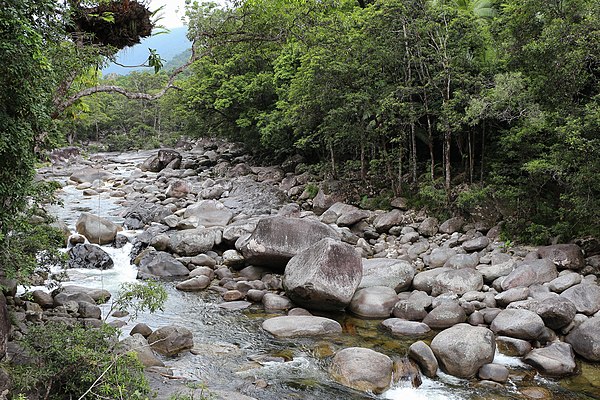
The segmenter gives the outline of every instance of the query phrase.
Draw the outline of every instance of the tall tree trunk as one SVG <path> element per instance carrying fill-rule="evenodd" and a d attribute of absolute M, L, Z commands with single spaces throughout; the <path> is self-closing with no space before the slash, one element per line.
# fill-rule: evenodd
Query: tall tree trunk
<path fill-rule="evenodd" d="M 485 120 L 482 125 L 482 138 L 481 151 L 480 172 L 480 182 L 483 183 L 484 177 L 484 160 L 485 140 L 486 127 Z"/>
<path fill-rule="evenodd" d="M 444 146 L 445 168 L 445 188 L 448 196 L 450 192 L 451 182 L 451 160 L 450 162 L 451 154 L 451 141 L 452 137 L 451 132 L 449 126 L 447 126 L 444 135 Z"/>
<path fill-rule="evenodd" d="M 332 141 L 329 145 L 330 152 L 330 156 L 332 173 L 332 177 L 335 179 L 337 178 L 336 165 L 334 149 Z"/>
<path fill-rule="evenodd" d="M 412 185 L 414 189 L 417 184 L 417 145 L 415 127 L 415 123 L 411 121 L 411 171 Z"/>
<path fill-rule="evenodd" d="M 361 173 L 361 179 L 364 183 L 366 180 L 366 170 L 365 151 L 365 144 L 363 140 L 361 140 L 360 149 L 360 153 Z"/>
<path fill-rule="evenodd" d="M 469 175 L 469 180 L 471 185 L 473 183 L 474 165 L 474 154 L 473 156 L 474 151 L 473 147 L 474 145 L 473 140 L 474 142 L 474 133 L 471 129 L 468 133 L 468 153 Z"/>

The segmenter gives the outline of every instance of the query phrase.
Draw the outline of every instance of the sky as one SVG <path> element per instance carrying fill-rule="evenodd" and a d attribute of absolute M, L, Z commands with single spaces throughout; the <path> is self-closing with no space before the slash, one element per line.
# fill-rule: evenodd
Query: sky
<path fill-rule="evenodd" d="M 185 14 L 185 0 L 152 0 L 149 2 L 150 10 L 153 11 L 159 7 L 164 5 L 165 6 L 162 13 L 163 17 L 159 22 L 159 24 L 163 25 L 167 28 L 172 28 L 179 27 L 184 25 L 181 19 Z"/>

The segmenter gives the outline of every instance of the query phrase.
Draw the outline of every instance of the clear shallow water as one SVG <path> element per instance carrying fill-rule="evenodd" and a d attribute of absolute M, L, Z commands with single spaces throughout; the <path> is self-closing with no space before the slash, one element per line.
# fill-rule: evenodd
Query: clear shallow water
<path fill-rule="evenodd" d="M 319 339 L 278 340 L 261 330 L 262 321 L 277 314 L 268 314 L 259 306 L 253 306 L 247 310 L 232 312 L 224 310 L 217 305 L 223 301 L 218 295 L 209 291 L 190 293 L 177 291 L 172 282 L 164 284 L 169 295 L 164 312 L 153 314 L 141 313 L 136 321 L 129 321 L 122 331 L 126 336 L 136 323 L 143 322 L 154 329 L 171 324 L 183 326 L 193 331 L 195 346 L 193 351 L 175 358 L 164 360 L 177 376 L 205 382 L 210 388 L 234 390 L 259 399 L 350 399 L 432 400 L 445 399 L 459 400 L 492 399 L 524 399 L 518 392 L 518 387 L 539 386 L 549 389 L 556 400 L 600 398 L 600 382 L 595 380 L 600 374 L 596 365 L 584 364 L 584 368 L 591 369 L 590 378 L 577 377 L 557 383 L 551 380 L 536 378 L 529 368 L 517 359 L 497 354 L 495 360 L 513 371 L 511 382 L 498 389 L 483 386 L 478 383 L 459 379 L 442 373 L 435 379 L 423 378 L 423 384 L 417 389 L 406 387 L 401 383 L 379 396 L 356 392 L 331 381 L 327 372 L 328 361 L 338 349 L 354 346 L 368 347 L 394 357 L 403 357 L 412 341 L 393 339 L 379 328 L 380 321 L 361 320 L 345 314 L 326 315 L 341 322 L 344 331 L 341 335 Z M 65 283 L 109 290 L 115 296 L 121 283 L 135 281 L 137 269 L 129 263 L 130 244 L 121 249 L 103 246 L 115 261 L 115 268 L 106 271 L 90 270 L 70 270 L 72 281 Z M 53 206 L 51 212 L 66 222 L 72 230 L 81 212 L 87 211 L 120 223 L 118 199 L 110 198 L 106 193 L 85 198 L 72 186 L 67 186 L 62 190 L 63 206 Z M 126 178 L 129 173 L 129 167 L 117 167 L 115 171 Z M 268 384 L 265 389 L 258 388 L 257 382 Z M 109 305 L 102 305 L 103 311 L 107 312 Z M 132 236 L 136 232 L 123 232 Z M 115 162 L 124 161 L 116 157 Z"/>

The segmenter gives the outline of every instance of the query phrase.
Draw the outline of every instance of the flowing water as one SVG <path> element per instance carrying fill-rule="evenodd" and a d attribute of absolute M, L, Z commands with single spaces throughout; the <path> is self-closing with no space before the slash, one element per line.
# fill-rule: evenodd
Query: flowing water
<path fill-rule="evenodd" d="M 176 291 L 174 283 L 165 282 L 165 286 L 169 295 L 163 312 L 152 314 L 142 313 L 122 329 L 125 336 L 137 322 L 144 322 L 153 329 L 170 324 L 184 326 L 193 332 L 195 347 L 192 352 L 164 361 L 173 370 L 175 375 L 203 382 L 210 388 L 238 391 L 258 399 L 400 399 L 404 400 L 471 399 L 522 399 L 519 388 L 542 386 L 549 390 L 555 399 L 585 399 L 600 398 L 599 365 L 584 364 L 582 368 L 587 371 L 586 376 L 558 382 L 536 378 L 534 373 L 517 359 L 498 355 L 495 361 L 507 365 L 513 373 L 509 383 L 499 388 L 491 388 L 474 381 L 458 379 L 442 373 L 434 379 L 423 378 L 423 384 L 416 389 L 401 383 L 379 396 L 356 392 L 332 381 L 327 372 L 328 360 L 338 349 L 354 346 L 368 347 L 393 357 L 403 357 L 412 341 L 394 339 L 379 329 L 379 321 L 360 320 L 343 313 L 326 316 L 336 319 L 345 329 L 341 335 L 320 339 L 279 340 L 265 333 L 260 327 L 263 320 L 279 314 L 267 314 L 258 304 L 242 311 L 227 311 L 219 307 L 221 297 L 210 291 L 193 293 Z M 71 284 L 107 289 L 115 295 L 121 283 L 135 281 L 136 268 L 129 263 L 130 243 L 121 249 L 103 246 L 116 263 L 112 270 L 70 270 Z M 63 206 L 53 206 L 51 211 L 66 222 L 72 230 L 81 211 L 88 211 L 117 222 L 122 222 L 118 215 L 120 206 L 105 194 L 84 198 L 80 191 L 68 185 L 61 191 Z M 130 159 L 128 164 L 117 165 L 115 172 L 126 177 L 132 164 Z M 261 388 L 256 382 L 267 383 L 267 388 Z M 124 232 L 134 236 L 136 232 Z"/>

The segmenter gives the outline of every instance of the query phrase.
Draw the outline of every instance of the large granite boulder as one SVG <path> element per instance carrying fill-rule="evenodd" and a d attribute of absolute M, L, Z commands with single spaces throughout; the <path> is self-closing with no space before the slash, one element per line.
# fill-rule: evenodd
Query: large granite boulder
<path fill-rule="evenodd" d="M 561 377 L 573 374 L 576 368 L 575 356 L 572 348 L 570 344 L 566 343 L 557 342 L 546 347 L 533 350 L 523 358 L 523 361 L 532 366 L 545 375 L 557 377 Z"/>
<path fill-rule="evenodd" d="M 417 341 L 410 346 L 408 352 L 408 357 L 417 363 L 421 370 L 424 375 L 430 378 L 435 377 L 439 366 L 438 362 L 432 350 L 425 342 L 421 341 Z"/>
<path fill-rule="evenodd" d="M 333 379 L 341 384 L 360 391 L 378 394 L 386 390 L 390 385 L 392 380 L 393 364 L 392 360 L 387 356 L 370 349 L 355 347 L 340 350 L 336 353 L 331 362 L 329 370 Z"/>
<path fill-rule="evenodd" d="M 163 205 L 141 201 L 127 208 L 124 214 L 124 220 L 123 225 L 129 229 L 141 229 L 153 222 L 162 222 L 164 218 L 172 215 L 172 211 Z"/>
<path fill-rule="evenodd" d="M 480 368 L 484 365 L 492 362 L 495 354 L 495 347 L 494 333 L 490 330 L 486 328 L 472 326 L 468 324 L 461 323 L 445 330 L 439 333 L 431 342 L 431 348 L 443 370 L 452 375 L 463 378 L 469 378 L 475 376 Z"/>
<path fill-rule="evenodd" d="M 176 179 L 171 182 L 166 190 L 165 195 L 171 198 L 184 198 L 193 192 L 193 185 L 188 181 L 180 179 Z"/>
<path fill-rule="evenodd" d="M 426 324 L 419 322 L 414 321 L 410 321 L 398 318 L 389 318 L 381 322 L 381 326 L 393 336 L 402 338 L 403 337 L 420 337 L 428 334 L 431 332 L 431 328 Z"/>
<path fill-rule="evenodd" d="M 458 295 L 461 295 L 467 292 L 481 290 L 483 286 L 483 277 L 479 271 L 471 268 L 464 268 L 457 270 L 453 269 L 442 273 L 436 276 L 432 289 L 432 296 L 437 296 L 446 293 L 454 293 Z"/>
<path fill-rule="evenodd" d="M 539 315 L 532 311 L 524 309 L 504 309 L 494 319 L 489 328 L 497 334 L 525 340 L 535 340 L 541 337 L 545 329 L 545 325 L 542 319 Z"/>
<path fill-rule="evenodd" d="M 88 182 L 91 183 L 97 180 L 106 181 L 114 178 L 114 175 L 108 171 L 101 169 L 87 167 L 74 172 L 70 177 L 71 180 L 78 183 L 84 183 Z"/>
<path fill-rule="evenodd" d="M 138 278 L 145 279 L 160 277 L 158 278 L 177 278 L 186 277 L 189 275 L 189 271 L 183 264 L 168 253 L 160 251 L 155 251 L 147 254 L 142 258 L 141 258 L 138 271 Z"/>
<path fill-rule="evenodd" d="M 439 305 L 429 312 L 422 322 L 430 327 L 434 329 L 445 329 L 467 320 L 466 314 L 463 308 L 456 302 L 452 301 L 448 301 Z"/>
<path fill-rule="evenodd" d="M 276 337 L 281 338 L 308 337 L 315 336 L 319 337 L 325 335 L 341 333 L 343 328 L 337 321 L 327 318 L 308 315 L 298 315 L 296 316 L 283 316 L 271 318 L 264 321 L 262 325 L 263 329 Z"/>
<path fill-rule="evenodd" d="M 222 239 L 222 231 L 218 228 L 199 228 L 195 229 L 188 229 L 176 232 L 170 235 L 169 238 L 168 249 L 172 252 L 184 256 L 193 256 L 204 253 L 210 250 L 216 245 L 220 244 Z"/>
<path fill-rule="evenodd" d="M 391 314 L 393 308 L 398 301 L 398 298 L 395 290 L 386 286 L 374 286 L 357 290 L 352 299 L 349 305 L 348 310 L 362 318 L 388 318 Z"/>
<path fill-rule="evenodd" d="M 160 367 L 165 367 L 164 363 L 156 357 L 149 344 L 146 338 L 139 333 L 134 333 L 134 334 L 120 341 L 116 348 L 117 355 L 130 352 L 134 352 L 139 362 L 146 367 L 151 367 L 155 366 Z"/>
<path fill-rule="evenodd" d="M 552 329 L 559 329 L 570 324 L 573 320 L 577 312 L 577 308 L 570 300 L 560 297 L 549 297 L 540 303 L 536 311 L 538 315 L 540 315 L 546 326 Z"/>
<path fill-rule="evenodd" d="M 538 260 L 532 260 L 524 262 L 509 274 L 503 281 L 501 285 L 503 290 L 507 290 L 513 288 L 521 286 L 527 287 L 536 284 L 542 284 L 551 281 L 557 277 L 558 273 L 555 265 L 550 259 L 542 259 Z"/>
<path fill-rule="evenodd" d="M 160 149 L 156 155 L 151 156 L 143 162 L 140 168 L 142 171 L 159 172 L 164 169 L 168 167 L 174 169 L 178 169 L 181 163 L 182 157 L 180 153 L 174 150 L 170 149 Z"/>
<path fill-rule="evenodd" d="M 191 205 L 185 210 L 183 217 L 189 221 L 193 225 L 197 227 L 223 227 L 229 224 L 229 223 L 233 217 L 233 212 L 226 207 L 221 202 L 214 200 L 203 200 L 199 202 Z"/>
<path fill-rule="evenodd" d="M 351 245 L 329 238 L 325 238 L 304 250 L 290 260 L 284 272 L 283 283 L 286 293 L 291 300 L 300 305 L 309 309 L 328 310 L 341 310 L 349 304 L 362 278 L 361 258 Z"/>
<path fill-rule="evenodd" d="M 239 239 L 236 243 L 236 248 L 241 252 L 249 264 L 263 265 L 275 268 L 283 268 L 292 257 L 324 238 L 338 238 L 338 234 L 330 227 L 316 220 L 275 216 L 277 217 L 264 218 L 259 221 L 254 232 L 250 235 Z"/>
<path fill-rule="evenodd" d="M 193 335 L 187 328 L 176 326 L 165 326 L 167 327 L 162 327 L 156 330 L 149 336 L 147 340 L 153 350 L 160 354 L 167 356 L 174 356 L 182 352 L 193 348 Z"/>
<path fill-rule="evenodd" d="M 392 227 L 403 224 L 403 217 L 404 213 L 397 209 L 391 211 L 377 216 L 374 221 L 373 224 L 377 232 L 381 233 L 389 231 Z"/>
<path fill-rule="evenodd" d="M 600 362 L 600 316 L 596 316 L 588 319 L 574 329 L 566 336 L 565 341 L 572 345 L 574 351 L 579 355 L 590 361 L 596 362 Z"/>
<path fill-rule="evenodd" d="M 321 221 L 328 224 L 333 222 L 339 226 L 350 226 L 360 221 L 369 217 L 369 212 L 358 208 L 354 206 L 339 202 L 337 202 L 327 209 L 321 216 Z"/>
<path fill-rule="evenodd" d="M 585 261 L 583 253 L 580 247 L 576 244 L 558 244 L 556 245 L 546 246 L 538 248 L 538 253 L 541 258 L 549 259 L 555 263 L 559 269 L 580 270 L 585 266 Z"/>
<path fill-rule="evenodd" d="M 423 271 L 418 273 L 414 276 L 412 284 L 414 289 L 425 292 L 430 294 L 432 292 L 434 284 L 435 284 L 438 276 L 439 275 L 452 270 L 453 269 L 441 267 L 429 270 Z"/>
<path fill-rule="evenodd" d="M 285 202 L 287 198 L 285 194 L 271 184 L 259 182 L 255 182 L 250 180 L 243 180 L 234 182 L 233 188 L 230 192 L 228 197 L 222 200 L 223 204 L 235 214 L 244 213 L 245 215 L 254 216 L 270 214 L 272 210 L 281 208 Z"/>
<path fill-rule="evenodd" d="M 113 242 L 119 229 L 117 225 L 108 220 L 86 212 L 81 214 L 76 223 L 76 232 L 83 235 L 92 243 L 101 245 L 108 244 Z"/>
<path fill-rule="evenodd" d="M 386 286 L 392 288 L 398 293 L 410 287 L 410 285 L 415 274 L 415 269 L 411 264 L 403 260 L 383 258 L 362 259 L 362 270 L 363 268 L 362 279 L 358 288 L 363 288 L 375 286 Z"/>
<path fill-rule="evenodd" d="M 577 312 L 588 315 L 592 315 L 599 311 L 600 311 L 600 286 L 594 283 L 581 283 L 570 288 L 564 291 L 559 296 L 568 300 L 575 305 Z"/>
<path fill-rule="evenodd" d="M 114 267 L 114 262 L 108 253 L 98 246 L 91 244 L 78 244 L 68 250 L 69 259 L 67 263 L 68 268 L 85 268 L 106 270 Z"/>

